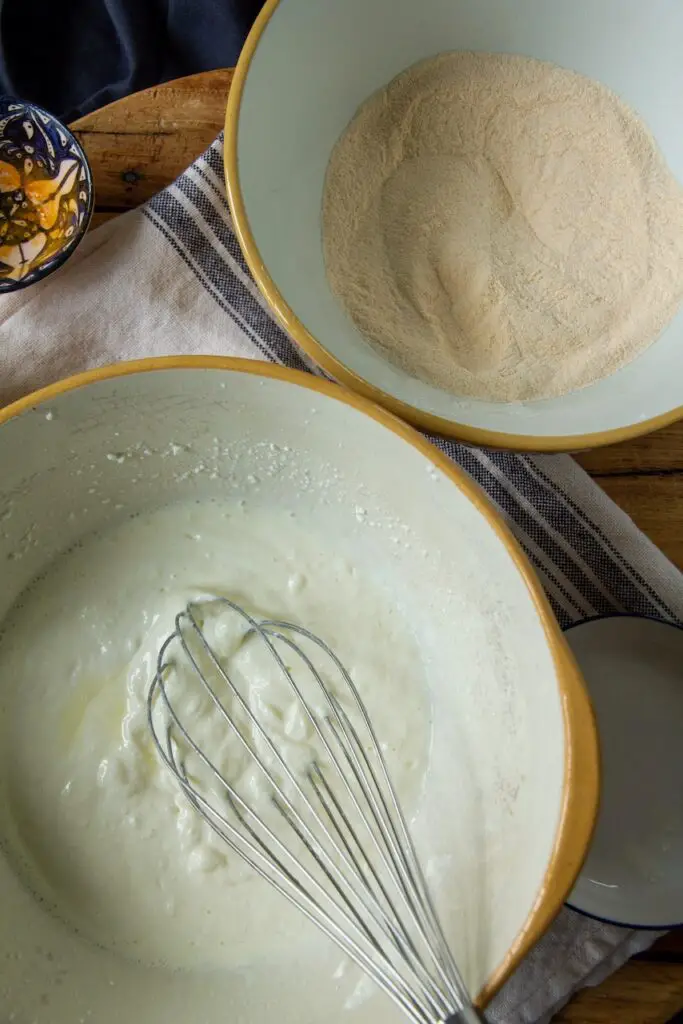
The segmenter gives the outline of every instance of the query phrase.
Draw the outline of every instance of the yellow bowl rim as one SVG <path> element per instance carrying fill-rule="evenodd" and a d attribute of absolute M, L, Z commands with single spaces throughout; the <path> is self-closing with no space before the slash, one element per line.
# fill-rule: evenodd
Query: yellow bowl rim
<path fill-rule="evenodd" d="M 541 885 L 527 919 L 503 961 L 475 999 L 479 1006 L 486 1005 L 548 928 L 561 909 L 582 867 L 596 823 L 599 795 L 599 754 L 596 721 L 584 682 L 538 579 L 517 541 L 483 492 L 468 475 L 424 437 L 396 416 L 362 396 L 307 373 L 251 359 L 214 356 L 152 357 L 109 365 L 66 378 L 23 397 L 0 410 L 0 427 L 40 405 L 93 383 L 154 371 L 179 370 L 220 370 L 244 373 L 287 382 L 344 403 L 369 417 L 415 448 L 452 482 L 475 506 L 499 537 L 523 579 L 532 598 L 554 659 L 561 700 L 566 744 L 564 790 L 553 850 Z"/>
<path fill-rule="evenodd" d="M 568 452 L 597 448 L 630 440 L 670 425 L 683 418 L 683 404 L 651 418 L 617 428 L 585 434 L 559 435 L 520 435 L 481 428 L 430 413 L 400 400 L 371 384 L 335 357 L 310 333 L 288 305 L 266 268 L 252 234 L 241 192 L 237 149 L 239 118 L 243 93 L 251 62 L 261 38 L 281 0 L 267 0 L 253 26 L 239 57 L 228 95 L 224 135 L 224 168 L 227 192 L 235 233 L 253 277 L 278 322 L 302 350 L 328 374 L 340 383 L 379 404 L 421 429 L 483 447 L 517 451 L 546 452 Z"/>

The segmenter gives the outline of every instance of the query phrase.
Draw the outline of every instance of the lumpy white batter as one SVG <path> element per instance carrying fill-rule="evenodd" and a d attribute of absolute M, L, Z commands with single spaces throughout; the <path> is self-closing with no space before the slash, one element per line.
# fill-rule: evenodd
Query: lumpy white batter
<path fill-rule="evenodd" d="M 429 751 L 430 715 L 419 649 L 410 623 L 381 585 L 294 517 L 209 501 L 165 508 L 134 518 L 61 557 L 21 600 L 4 625 L 0 654 L 0 777 L 3 781 L 0 839 L 17 875 L 61 924 L 128 960 L 182 970 L 229 971 L 243 967 L 285 970 L 310 958 L 320 940 L 310 925 L 237 859 L 198 818 L 156 756 L 148 732 L 145 702 L 160 645 L 188 600 L 226 594 L 262 614 L 305 624 L 332 647 L 351 672 L 383 742 L 389 767 L 409 817 L 414 810 L 425 776 Z M 274 696 L 273 722 L 295 763 L 306 763 L 311 741 L 293 707 Z M 54 1019 L 32 1005 L 36 994 L 10 986 L 0 1003 L 18 1022 Z M 202 705 L 183 709 L 197 714 L 203 745 L 220 747 L 226 727 Z M 248 661 L 241 667 L 267 689 L 272 683 L 262 665 Z M 248 764 L 234 759 L 230 768 L 245 778 L 252 769 Z M 197 1017 L 208 1024 L 225 1018 L 219 1014 Z M 262 783 L 256 774 L 247 783 L 258 788 Z"/>

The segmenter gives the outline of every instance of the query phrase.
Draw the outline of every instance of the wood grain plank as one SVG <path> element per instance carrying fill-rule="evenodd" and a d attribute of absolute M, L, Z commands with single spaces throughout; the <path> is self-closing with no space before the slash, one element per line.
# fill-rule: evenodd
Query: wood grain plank
<path fill-rule="evenodd" d="M 597 476 L 635 472 L 683 472 L 683 421 L 657 432 L 625 443 L 591 451 L 575 456 L 580 465 L 592 474 Z"/>
<path fill-rule="evenodd" d="M 229 69 L 192 76 L 149 89 L 118 101 L 73 123 L 71 127 L 85 148 L 93 171 L 96 196 L 96 211 L 105 206 L 107 212 L 135 208 L 172 182 L 181 173 L 208 147 L 223 127 L 226 103 L 233 72 Z"/>
<path fill-rule="evenodd" d="M 631 961 L 597 987 L 582 990 L 554 1019 L 554 1024 L 665 1024 L 683 1008 L 683 966 L 676 964 L 665 964 Z"/>
<path fill-rule="evenodd" d="M 674 475 L 602 476 L 597 482 L 614 501 L 633 519 L 636 524 L 662 551 L 679 569 L 683 569 L 683 475 Z"/>
<path fill-rule="evenodd" d="M 217 133 L 213 129 L 203 132 L 188 132 L 184 135 L 168 134 L 154 134 L 113 136 L 107 133 L 100 133 L 84 136 L 78 133 L 93 168 L 98 168 L 95 176 L 96 205 L 123 210 L 136 208 L 167 186 L 180 174 L 210 145 Z"/>
<path fill-rule="evenodd" d="M 132 135 L 205 131 L 219 130 L 223 127 L 227 97 L 235 69 L 221 69 L 189 76 L 149 88 L 114 102 L 73 122 L 70 128 L 84 134 L 101 133 Z"/>

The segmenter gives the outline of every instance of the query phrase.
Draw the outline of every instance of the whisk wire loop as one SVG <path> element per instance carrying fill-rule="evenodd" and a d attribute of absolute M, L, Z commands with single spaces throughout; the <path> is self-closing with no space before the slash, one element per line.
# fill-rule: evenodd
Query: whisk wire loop
<path fill-rule="evenodd" d="M 260 624 L 265 634 L 281 641 L 302 660 L 323 694 L 334 716 L 325 719 L 346 759 L 350 770 L 378 831 L 369 828 L 368 834 L 384 868 L 389 872 L 416 928 L 425 942 L 429 942 L 427 932 L 428 925 L 411 895 L 413 882 L 409 865 L 403 856 L 396 830 L 380 787 L 372 787 L 373 774 L 360 740 L 339 702 L 330 691 L 310 658 L 286 635 L 276 631 L 287 625 L 281 622 L 267 621 Z M 314 763 L 318 779 L 324 784 L 338 814 L 360 853 L 365 866 L 374 880 L 391 914 L 392 921 L 386 921 L 394 944 L 401 955 L 407 958 L 439 1006 L 442 996 L 420 961 L 418 952 L 385 886 L 357 836 L 349 819 L 334 796 L 319 767 Z M 290 671 L 286 669 L 286 674 L 306 710 L 357 813 L 363 818 L 364 812 L 344 770 L 293 679 Z M 295 626 L 292 631 L 302 634 L 322 648 L 333 661 L 355 696 L 357 692 L 350 677 L 331 649 L 311 633 Z M 347 854 L 352 855 L 343 833 L 329 806 L 325 806 L 309 770 L 309 780 Z M 354 858 L 357 877 L 377 905 L 377 898 L 363 869 Z M 375 754 L 383 761 L 380 748 L 375 739 Z M 343 729 L 347 743 L 343 742 L 337 730 L 339 726 Z M 449 985 L 450 979 L 444 974 L 443 980 Z M 379 842 L 378 833 L 385 842 Z"/>
<path fill-rule="evenodd" d="M 418 1024 L 428 1020 L 423 1009 L 407 988 L 403 980 L 392 967 L 386 978 L 358 943 L 354 941 L 309 893 L 278 856 L 266 847 L 264 842 L 249 825 L 244 812 L 251 813 L 250 809 L 210 760 L 206 758 L 205 763 L 224 787 L 235 815 L 253 841 L 246 839 L 232 823 L 192 786 L 182 761 L 177 758 L 174 748 L 178 746 L 167 731 L 166 747 L 152 725 L 155 744 L 163 761 L 176 778 L 188 801 L 218 836 L 255 871 L 342 948 L 345 953 L 362 967 L 401 1007 L 408 1016 Z M 356 913 L 353 918 L 341 910 L 339 915 L 347 926 L 370 940 L 376 950 L 381 948 Z M 304 865 L 298 865 L 305 880 L 326 900 L 330 896 Z M 276 847 L 287 857 L 296 860 L 293 854 L 267 825 L 263 823 L 263 830 Z M 170 713 L 192 749 L 197 749 L 171 709 Z M 164 694 L 163 684 L 159 689 Z"/>
<path fill-rule="evenodd" d="M 280 639 L 302 659 L 319 685 L 329 704 L 338 716 L 337 707 L 313 664 L 303 651 L 271 627 L 282 627 L 281 623 L 257 623 L 250 617 L 250 626 L 245 639 L 257 632 L 266 642 L 289 685 L 300 703 L 351 797 L 357 812 L 362 812 L 335 755 L 319 725 L 317 719 L 277 649 L 272 642 L 273 637 Z M 227 684 L 247 716 L 276 758 L 317 824 L 323 831 L 327 839 L 331 837 L 319 815 L 279 752 L 208 643 L 191 608 L 188 617 L 197 638 L 223 682 Z M 348 889 L 349 879 L 345 878 L 296 809 L 290 803 L 286 817 L 292 827 L 296 826 L 297 834 L 338 892 Z M 347 860 L 332 839 L 333 850 L 351 871 L 354 883 L 367 890 L 368 900 L 366 907 L 387 937 L 392 937 L 393 929 L 385 910 L 370 890 L 363 875 L 354 871 L 354 865 Z M 206 687 L 223 717 L 234 729 L 234 724 L 210 683 L 206 679 Z M 279 785 L 275 783 L 275 803 L 282 814 L 288 800 Z M 239 734 L 240 740 L 247 748 L 263 772 L 267 775 L 267 769 L 250 744 Z M 199 666 L 184 637 L 180 635 L 181 643 L 195 670 L 199 672 Z M 418 960 L 413 966 L 424 975 L 428 989 L 431 983 Z M 372 832 L 372 838 L 380 855 L 387 866 L 385 854 Z M 233 610 L 243 610 L 224 599 Z M 404 886 L 398 890 L 405 896 L 406 891 Z M 435 989 L 436 1000 L 441 997 Z M 339 888 L 340 880 L 344 888 Z"/>
<path fill-rule="evenodd" d="M 219 597 L 190 604 L 175 617 L 174 632 L 162 643 L 147 700 L 148 723 L 156 749 L 191 806 L 223 842 L 341 948 L 391 998 L 414 1024 L 473 1024 L 479 1020 L 443 932 L 373 725 L 353 680 L 339 658 L 324 641 L 302 626 L 275 619 L 258 620 L 230 598 Z M 309 728 L 321 744 L 323 759 L 313 755 L 304 773 L 295 771 L 254 708 L 249 679 L 242 688 L 232 670 L 234 654 L 259 641 L 270 656 Z M 187 693 L 207 697 L 248 761 L 265 781 L 269 797 L 260 808 L 194 736 L 198 719 L 181 706 Z M 220 656 L 206 637 L 205 626 L 210 617 L 233 613 L 241 624 L 234 651 Z M 278 814 L 269 822 L 268 805 Z M 325 675 L 316 663 L 323 656 Z M 307 686 L 298 683 L 300 671 Z"/>

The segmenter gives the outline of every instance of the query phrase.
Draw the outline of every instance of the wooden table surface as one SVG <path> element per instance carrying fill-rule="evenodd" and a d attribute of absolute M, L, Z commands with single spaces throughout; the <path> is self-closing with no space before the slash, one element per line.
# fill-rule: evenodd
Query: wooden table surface
<path fill-rule="evenodd" d="M 127 97 L 72 124 L 87 152 L 93 169 L 96 191 L 95 226 L 138 205 L 171 182 L 208 146 L 223 127 L 226 98 L 232 78 L 232 70 L 218 70 L 179 80 Z M 578 461 L 676 565 L 683 569 L 683 421 L 677 425 L 636 441 L 578 456 Z M 557 1024 L 664 1024 L 674 1021 L 683 1024 L 683 931 L 669 935 L 645 954 L 632 961 L 597 988 L 583 990 L 556 1019 Z"/>

